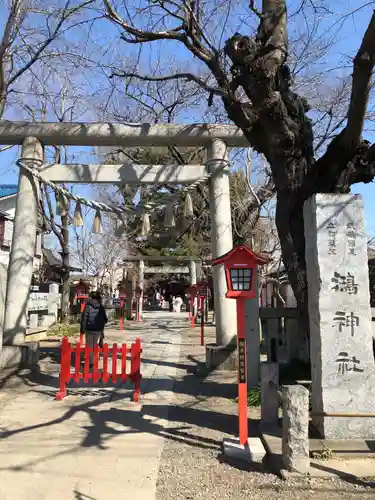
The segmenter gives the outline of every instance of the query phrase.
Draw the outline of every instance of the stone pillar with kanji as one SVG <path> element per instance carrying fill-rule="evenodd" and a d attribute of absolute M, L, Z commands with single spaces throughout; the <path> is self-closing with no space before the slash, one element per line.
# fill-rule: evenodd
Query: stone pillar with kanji
<path fill-rule="evenodd" d="M 364 228 L 364 207 L 361 195 L 351 195 L 317 194 L 305 203 L 304 214 L 307 271 L 310 327 L 310 345 L 312 380 L 312 421 L 321 436 L 327 439 L 375 438 L 375 417 L 355 417 L 356 413 L 375 413 L 375 367 L 372 343 L 372 334 L 367 247 L 367 238 Z M 324 414 L 346 414 L 349 416 L 328 416 Z"/>

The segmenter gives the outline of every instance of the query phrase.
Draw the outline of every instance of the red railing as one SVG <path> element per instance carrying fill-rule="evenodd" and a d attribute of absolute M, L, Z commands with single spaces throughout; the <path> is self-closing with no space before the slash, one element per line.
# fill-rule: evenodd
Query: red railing
<path fill-rule="evenodd" d="M 113 344 L 110 348 L 107 343 L 101 348 L 96 344 L 92 350 L 88 345 L 82 347 L 80 343 L 73 345 L 69 342 L 68 338 L 64 337 L 62 341 L 61 350 L 60 383 L 60 389 L 56 396 L 56 400 L 62 400 L 67 394 L 67 384 L 72 380 L 77 384 L 82 378 L 85 384 L 92 380 L 94 384 L 101 380 L 105 383 L 111 380 L 114 384 L 119 380 L 124 382 L 130 379 L 134 385 L 133 402 L 139 402 L 141 375 L 141 354 L 142 352 L 140 339 L 138 337 L 129 349 L 124 343 L 120 346 Z M 121 373 L 117 373 L 117 358 L 119 354 L 121 358 Z M 108 360 L 110 356 L 112 359 L 112 372 L 108 373 Z M 103 360 L 103 368 L 99 371 L 99 362 L 100 354 L 102 354 Z M 130 373 L 127 372 L 127 355 L 130 354 Z M 71 371 L 72 366 L 71 359 L 73 352 L 75 355 L 75 363 L 73 371 Z M 90 371 L 90 354 L 93 354 L 93 364 L 92 371 Z M 83 354 L 83 372 L 81 362 L 81 354 Z"/>

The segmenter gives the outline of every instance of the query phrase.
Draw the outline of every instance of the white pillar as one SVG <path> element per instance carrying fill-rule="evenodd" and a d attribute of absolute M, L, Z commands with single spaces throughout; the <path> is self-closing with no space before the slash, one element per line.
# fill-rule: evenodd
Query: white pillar
<path fill-rule="evenodd" d="M 141 317 L 143 310 L 143 301 L 144 281 L 144 261 L 140 260 L 138 264 L 138 286 L 141 290 L 141 293 L 139 301 L 139 313 Z"/>
<path fill-rule="evenodd" d="M 189 264 L 190 278 L 190 285 L 194 285 L 197 283 L 197 279 L 196 262 L 193 260 L 191 260 Z"/>
<path fill-rule="evenodd" d="M 32 277 L 39 203 L 39 184 L 32 175 L 20 169 L 12 245 L 8 270 L 7 290 L 4 325 L 4 345 L 15 345 L 23 343 L 27 325 L 27 306 Z M 38 163 L 43 160 L 43 147 L 39 140 L 33 137 L 26 137 L 22 144 L 21 157 L 36 166 L 32 160 Z"/>
<path fill-rule="evenodd" d="M 196 285 L 197 283 L 197 273 L 196 262 L 193 260 L 191 260 L 189 265 L 190 277 L 190 285 Z M 197 310 L 197 300 L 196 296 L 193 300 L 192 308 L 193 308 L 192 314 L 194 315 Z"/>
<path fill-rule="evenodd" d="M 58 309 L 60 301 L 59 298 L 59 285 L 56 283 L 51 283 L 49 286 L 48 308 L 48 313 L 51 317 L 51 319 L 54 318 L 54 322 L 56 322 L 58 318 Z"/>
<path fill-rule="evenodd" d="M 222 140 L 214 140 L 207 151 L 207 156 L 208 170 L 212 176 L 209 180 L 209 197 L 211 214 L 212 246 L 212 257 L 216 258 L 226 253 L 231 250 L 233 246 L 231 216 L 229 176 L 229 167 L 223 168 L 223 159 L 227 163 L 227 146 Z M 227 285 L 224 270 L 224 265 L 214 266 L 212 270 L 214 291 L 215 312 L 216 324 L 216 345 L 221 346 L 228 345 L 236 335 L 237 331 L 236 308 L 236 301 L 225 297 L 227 290 Z M 218 168 L 220 170 L 216 175 L 215 172 Z"/>

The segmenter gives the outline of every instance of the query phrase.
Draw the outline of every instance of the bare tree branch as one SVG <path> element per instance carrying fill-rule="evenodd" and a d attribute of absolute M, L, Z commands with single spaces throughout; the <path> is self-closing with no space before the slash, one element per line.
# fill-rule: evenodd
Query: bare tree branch
<path fill-rule="evenodd" d="M 184 79 L 188 81 L 192 81 L 196 83 L 205 90 L 213 94 L 222 96 L 228 94 L 224 90 L 219 88 L 210 86 L 198 77 L 190 73 L 176 73 L 171 75 L 161 76 L 154 76 L 142 75 L 125 71 L 121 72 L 113 71 L 110 78 L 117 76 L 117 77 L 128 78 L 136 78 L 140 80 L 154 82 L 160 82 L 180 79 Z"/>

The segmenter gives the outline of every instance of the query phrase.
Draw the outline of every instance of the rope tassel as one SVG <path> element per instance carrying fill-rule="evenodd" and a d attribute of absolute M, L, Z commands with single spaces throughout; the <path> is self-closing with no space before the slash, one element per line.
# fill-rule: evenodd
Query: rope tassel
<path fill-rule="evenodd" d="M 189 192 L 186 195 L 185 201 L 184 212 L 184 216 L 187 217 L 194 217 L 193 204 L 192 198 Z"/>
<path fill-rule="evenodd" d="M 56 208 L 56 215 L 62 216 L 66 216 L 67 214 L 66 204 L 66 200 L 64 196 L 62 194 L 55 192 Z"/>
<path fill-rule="evenodd" d="M 97 210 L 93 221 L 92 232 L 94 234 L 101 234 L 102 232 L 102 225 L 101 214 L 99 210 Z"/>
<path fill-rule="evenodd" d="M 73 226 L 76 227 L 82 227 L 84 224 L 82 215 L 81 204 L 78 200 L 75 207 L 75 208 L 73 220 Z"/>

